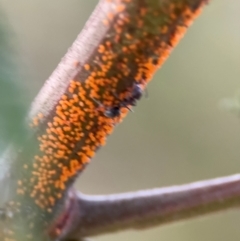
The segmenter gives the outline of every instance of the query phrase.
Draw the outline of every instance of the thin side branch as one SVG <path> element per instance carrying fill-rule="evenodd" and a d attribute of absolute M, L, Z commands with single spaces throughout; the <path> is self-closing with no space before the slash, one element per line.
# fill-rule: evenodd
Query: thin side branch
<path fill-rule="evenodd" d="M 95 196 L 84 195 L 80 193 L 77 194 L 78 210 L 74 210 L 75 213 L 73 222 L 75 224 L 73 229 L 71 229 L 64 240 L 70 240 L 102 234 L 130 229 L 139 229 L 152 227 L 186 219 L 200 216 L 218 211 L 222 211 L 231 208 L 239 207 L 240 201 L 240 174 L 202 181 L 182 185 L 148 190 L 119 194 Z"/>

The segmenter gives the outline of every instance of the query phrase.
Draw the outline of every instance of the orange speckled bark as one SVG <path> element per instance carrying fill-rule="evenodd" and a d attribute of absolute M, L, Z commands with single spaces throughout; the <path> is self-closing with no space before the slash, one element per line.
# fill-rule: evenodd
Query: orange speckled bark
<path fill-rule="evenodd" d="M 1 240 L 5 241 L 16 240 L 51 240 L 54 233 L 57 237 L 63 231 L 64 227 L 51 228 L 51 239 L 48 230 L 50 223 L 55 223 L 58 217 L 65 217 L 60 212 L 66 205 L 64 197 L 78 175 L 90 161 L 99 147 L 105 144 L 107 136 L 112 132 L 115 125 L 121 121 L 128 111 L 129 99 L 134 99 L 133 92 L 135 84 L 143 90 L 155 72 L 164 62 L 185 32 L 187 28 L 198 15 L 206 0 L 105 0 L 100 2 L 84 29 L 43 88 L 33 104 L 29 117 L 32 134 L 28 144 L 17 157 L 18 161 L 17 168 L 12 175 L 16 178 L 16 182 L 13 186 L 12 201 L 10 205 L 15 218 L 9 217 L 2 222 L 2 226 L 7 223 L 3 232 Z M 119 108 L 120 114 L 112 118 L 106 115 L 106 111 L 110 111 L 115 107 Z M 28 153 L 26 149 L 32 149 Z"/>

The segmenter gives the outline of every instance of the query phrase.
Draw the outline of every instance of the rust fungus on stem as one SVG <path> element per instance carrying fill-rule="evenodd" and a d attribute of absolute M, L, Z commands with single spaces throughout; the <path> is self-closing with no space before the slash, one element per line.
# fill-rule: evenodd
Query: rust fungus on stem
<path fill-rule="evenodd" d="M 57 68 L 50 77 L 34 102 L 30 114 L 32 135 L 28 143 L 17 156 L 17 167 L 12 175 L 18 180 L 13 185 L 15 192 L 12 198 L 12 206 L 18 210 L 6 225 L 2 224 L 4 233 L 0 234 L 3 241 L 14 240 L 48 240 L 47 227 L 59 217 L 65 220 L 60 211 L 65 204 L 65 198 L 70 187 L 92 158 L 99 147 L 105 144 L 107 136 L 112 132 L 115 125 L 121 121 L 128 111 L 128 105 L 132 105 L 138 98 L 134 96 L 136 85 L 142 91 L 155 72 L 164 62 L 185 32 L 187 28 L 198 15 L 207 0 L 165 0 L 161 1 L 147 0 L 101 0 L 85 27 Z M 119 109 L 119 116 L 106 115 L 106 110 Z M 58 225 L 56 230 L 51 229 L 51 233 L 61 235 L 63 225 Z"/>

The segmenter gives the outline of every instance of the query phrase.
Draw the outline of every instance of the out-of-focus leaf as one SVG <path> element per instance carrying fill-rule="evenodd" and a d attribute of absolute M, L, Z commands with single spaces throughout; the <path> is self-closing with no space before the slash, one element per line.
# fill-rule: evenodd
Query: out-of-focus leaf
<path fill-rule="evenodd" d="M 24 90 L 22 78 L 20 74 L 20 63 L 17 52 L 15 51 L 16 43 L 17 43 L 16 38 L 12 32 L 10 27 L 7 23 L 6 18 L 2 12 L 0 12 L 0 150 L 2 150 L 10 143 L 21 142 L 25 135 L 25 128 L 26 104 L 26 94 Z"/>

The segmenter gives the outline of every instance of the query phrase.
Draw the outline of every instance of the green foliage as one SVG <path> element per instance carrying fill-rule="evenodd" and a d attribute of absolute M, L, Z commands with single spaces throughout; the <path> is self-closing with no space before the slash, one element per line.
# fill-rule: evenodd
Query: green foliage
<path fill-rule="evenodd" d="M 10 32 L 9 26 L 6 22 L 6 17 L 0 12 L 0 149 L 4 148 L 10 143 L 15 142 L 19 142 L 25 135 L 25 127 L 26 105 L 25 97 L 21 82 L 22 78 L 19 73 L 19 69 L 20 65 L 17 59 L 17 55 L 13 48 L 12 40 L 16 39 L 13 33 Z"/>

